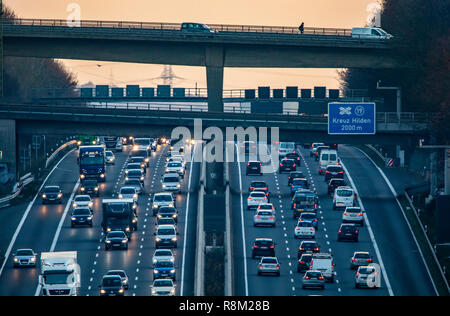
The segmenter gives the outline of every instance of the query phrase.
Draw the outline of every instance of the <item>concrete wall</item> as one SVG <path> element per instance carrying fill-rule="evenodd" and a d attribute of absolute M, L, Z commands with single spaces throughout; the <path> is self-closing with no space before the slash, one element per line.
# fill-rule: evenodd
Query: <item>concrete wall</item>
<path fill-rule="evenodd" d="M 16 175 L 16 167 L 17 162 L 16 147 L 16 120 L 8 120 L 0 119 L 0 163 L 2 166 L 0 169 L 1 170 L 0 177 L 0 183 L 4 184 L 9 181 L 15 181 Z"/>

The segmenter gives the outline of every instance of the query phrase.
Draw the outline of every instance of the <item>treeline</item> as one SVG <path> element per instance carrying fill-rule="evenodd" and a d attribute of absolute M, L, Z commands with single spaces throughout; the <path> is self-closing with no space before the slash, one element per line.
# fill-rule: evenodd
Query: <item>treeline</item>
<path fill-rule="evenodd" d="M 33 89 L 60 88 L 71 88 L 76 86 L 78 82 L 74 74 L 67 70 L 61 62 L 48 58 L 30 58 L 14 57 L 4 56 L 3 70 L 4 90 L 4 97 L 11 98 L 17 100 L 30 100 L 33 95 Z M 3 5 L 3 19 L 13 19 L 17 17 L 9 8 Z"/>
<path fill-rule="evenodd" d="M 381 14 L 381 27 L 389 33 L 415 49 L 415 58 L 417 62 L 417 68 L 410 70 L 382 70 L 350 69 L 340 72 L 341 85 L 343 89 L 368 89 L 372 96 L 377 95 L 376 87 L 377 81 L 381 80 L 383 86 L 401 86 L 403 95 L 403 111 L 418 112 L 437 112 L 437 117 L 434 123 L 435 137 L 439 143 L 450 143 L 450 23 L 450 0 L 383 0 L 383 8 Z"/>

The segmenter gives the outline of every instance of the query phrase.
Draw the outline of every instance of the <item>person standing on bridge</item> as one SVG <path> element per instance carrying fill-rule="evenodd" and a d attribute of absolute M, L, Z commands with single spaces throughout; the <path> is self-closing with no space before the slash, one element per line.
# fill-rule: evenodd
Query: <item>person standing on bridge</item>
<path fill-rule="evenodd" d="M 304 22 L 302 22 L 299 27 L 300 34 L 304 34 Z"/>

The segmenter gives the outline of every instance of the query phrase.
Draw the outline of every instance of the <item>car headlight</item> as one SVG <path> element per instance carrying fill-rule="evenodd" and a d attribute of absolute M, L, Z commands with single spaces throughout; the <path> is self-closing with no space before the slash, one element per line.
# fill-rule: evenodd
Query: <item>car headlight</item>
<path fill-rule="evenodd" d="M 35 256 L 34 258 L 33 256 L 30 260 L 31 262 L 35 262 L 36 260 Z"/>
<path fill-rule="evenodd" d="M 124 197 L 122 196 L 124 195 L 120 194 L 118 195 L 119 199 L 122 199 Z"/>
<path fill-rule="evenodd" d="M 61 198 L 62 197 L 62 193 L 60 193 L 56 196 L 59 198 Z"/>
<path fill-rule="evenodd" d="M 155 240 L 157 241 L 155 242 L 160 242 L 161 240 L 162 239 L 157 237 Z"/>
<path fill-rule="evenodd" d="M 170 240 L 175 241 L 177 241 L 177 239 L 178 238 L 174 237 Z"/>
<path fill-rule="evenodd" d="M 164 188 L 166 188 L 166 185 L 164 184 L 161 186 Z"/>
<path fill-rule="evenodd" d="M 73 220 L 73 221 L 77 219 L 74 217 L 72 217 L 71 220 Z"/>
<path fill-rule="evenodd" d="M 152 290 L 152 294 L 156 294 L 156 290 Z"/>
<path fill-rule="evenodd" d="M 154 272 L 155 274 L 159 274 L 159 270 L 155 269 Z"/>
<path fill-rule="evenodd" d="M 180 184 L 177 184 L 177 188 L 180 188 Z"/>
<path fill-rule="evenodd" d="M 107 242 L 108 244 L 112 242 L 110 240 L 106 240 L 106 244 Z"/>
<path fill-rule="evenodd" d="M 172 294 L 175 294 L 175 289 L 173 289 L 169 292 Z"/>
<path fill-rule="evenodd" d="M 153 207 L 154 209 L 158 208 L 158 205 L 154 204 Z"/>
<path fill-rule="evenodd" d="M 158 218 L 162 218 L 162 215 L 160 214 L 157 215 Z"/>
<path fill-rule="evenodd" d="M 81 179 L 84 179 L 85 177 L 84 173 L 83 175 L 82 173 L 80 176 Z"/>
<path fill-rule="evenodd" d="M 122 239 L 122 243 L 126 243 L 127 241 L 125 238 L 123 241 Z"/>
<path fill-rule="evenodd" d="M 97 191 L 98 191 L 98 187 L 95 187 L 94 190 Z"/>
<path fill-rule="evenodd" d="M 129 170 L 127 170 L 126 169 L 125 174 L 128 174 Z"/>
<path fill-rule="evenodd" d="M 101 289 L 100 292 L 101 294 L 105 294 L 107 292 L 103 289 Z"/>
<path fill-rule="evenodd" d="M 127 182 L 129 180 L 128 176 L 126 176 L 125 179 Z"/>
<path fill-rule="evenodd" d="M 76 143 L 80 146 L 81 145 L 81 141 L 79 141 Z"/>
<path fill-rule="evenodd" d="M 139 196 L 136 194 L 134 194 L 133 197 L 136 198 Z"/>
<path fill-rule="evenodd" d="M 117 292 L 122 293 L 124 292 L 124 291 L 123 287 L 122 289 L 121 289 Z"/>
<path fill-rule="evenodd" d="M 175 273 L 175 269 L 171 270 L 170 273 L 173 273 L 171 274 Z"/>
<path fill-rule="evenodd" d="M 107 230 L 107 232 L 111 232 L 111 228 L 108 227 Z"/>
<path fill-rule="evenodd" d="M 149 158 L 145 158 L 145 162 L 149 162 Z"/>
<path fill-rule="evenodd" d="M 127 231 L 125 232 L 127 232 L 131 231 L 130 230 L 129 226 L 128 228 L 127 226 L 125 230 Z"/>
<path fill-rule="evenodd" d="M 175 204 L 171 203 L 170 202 L 169 207 L 174 207 L 174 205 Z"/>
<path fill-rule="evenodd" d="M 76 208 L 78 205 L 75 203 L 73 203 L 73 207 Z"/>
<path fill-rule="evenodd" d="M 144 177 L 142 175 L 140 179 L 142 181 L 144 181 Z"/>
<path fill-rule="evenodd" d="M 94 218 L 91 216 L 90 216 L 86 219 L 91 220 Z"/>
<path fill-rule="evenodd" d="M 100 177 L 103 178 L 105 177 L 105 174 L 101 174 Z"/>
<path fill-rule="evenodd" d="M 42 197 L 43 198 L 45 199 L 47 197 L 46 194 L 43 194 Z"/>
<path fill-rule="evenodd" d="M 85 191 L 85 188 L 83 187 L 81 187 L 81 191 Z"/>
<path fill-rule="evenodd" d="M 173 216 L 171 217 L 176 218 L 177 216 L 177 214 L 173 214 Z"/>
<path fill-rule="evenodd" d="M 88 204 L 89 207 L 92 207 L 93 205 L 92 201 L 91 203 L 90 201 Z"/>
<path fill-rule="evenodd" d="M 18 258 L 14 258 L 14 262 L 18 262 L 19 261 Z"/>

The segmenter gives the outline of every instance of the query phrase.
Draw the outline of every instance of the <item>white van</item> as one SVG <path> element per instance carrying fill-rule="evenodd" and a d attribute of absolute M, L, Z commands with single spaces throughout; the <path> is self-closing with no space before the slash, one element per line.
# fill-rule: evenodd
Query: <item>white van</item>
<path fill-rule="evenodd" d="M 320 156 L 319 161 L 318 172 L 320 175 L 324 174 L 326 170 L 328 165 L 338 165 L 339 163 L 339 159 L 336 150 L 322 150 Z"/>
<path fill-rule="evenodd" d="M 335 270 L 335 266 L 334 262 L 333 257 L 331 254 L 327 253 L 316 253 L 318 254 L 314 254 L 310 264 L 310 270 L 317 270 L 321 272 L 325 279 L 331 283 L 334 283 Z"/>
<path fill-rule="evenodd" d="M 352 36 L 353 38 L 364 39 L 376 39 L 387 40 L 393 38 L 393 36 L 382 29 L 381 28 L 373 27 L 363 27 L 365 28 L 358 27 L 354 27 L 356 28 L 352 28 Z"/>
<path fill-rule="evenodd" d="M 278 150 L 279 156 L 280 158 L 284 158 L 289 153 L 296 153 L 295 143 L 291 142 L 281 142 L 279 146 L 279 152 Z"/>
<path fill-rule="evenodd" d="M 344 209 L 347 207 L 351 207 L 355 206 L 355 201 L 356 195 L 352 188 L 348 186 L 343 186 L 336 188 L 334 193 L 333 200 L 333 210 L 340 209 Z"/>

